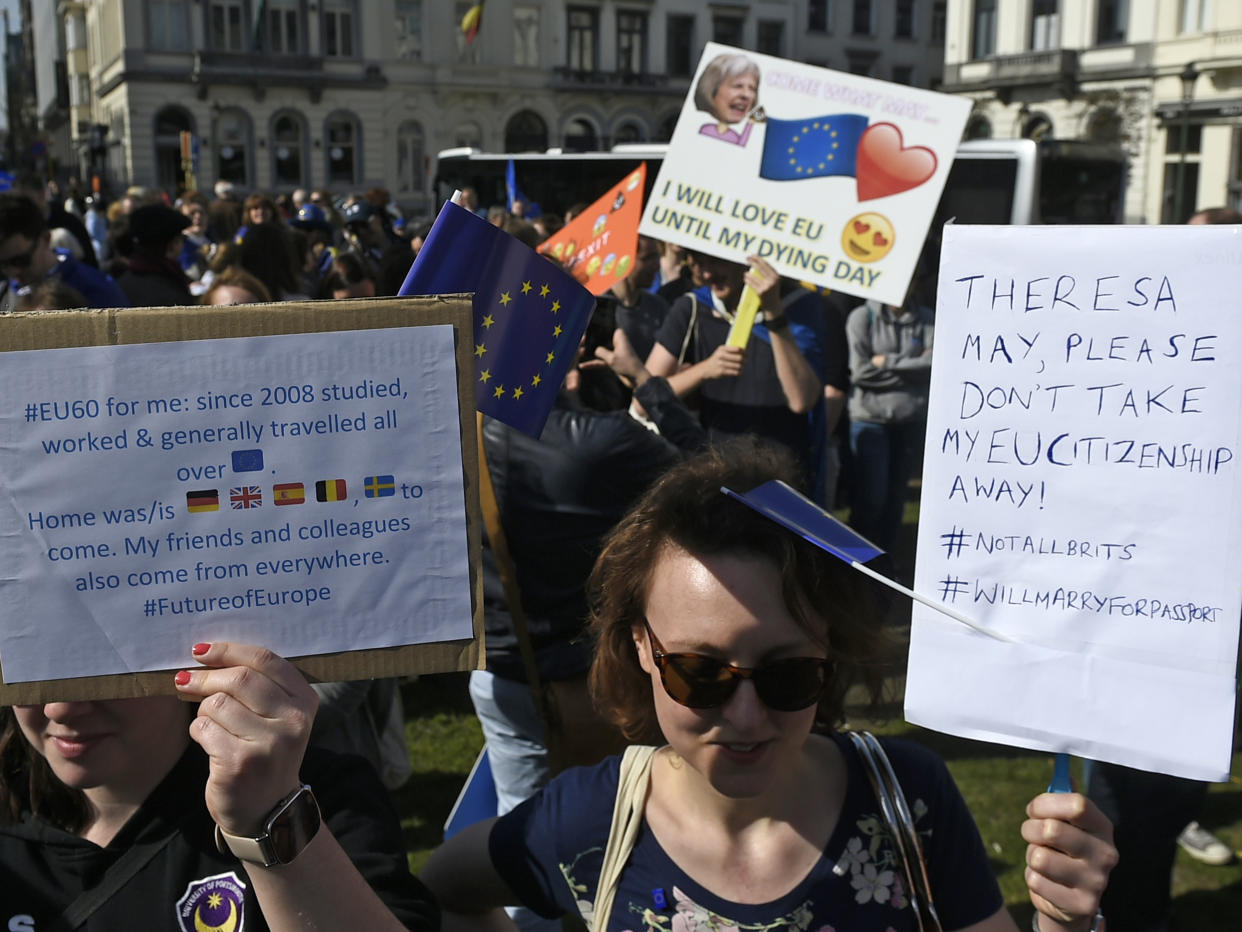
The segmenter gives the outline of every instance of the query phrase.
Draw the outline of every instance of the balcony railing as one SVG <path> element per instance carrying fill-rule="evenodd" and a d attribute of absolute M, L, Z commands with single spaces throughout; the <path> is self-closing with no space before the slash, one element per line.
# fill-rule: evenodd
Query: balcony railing
<path fill-rule="evenodd" d="M 1074 49 L 1052 49 L 1000 55 L 946 67 L 943 89 L 950 92 L 985 87 L 1009 91 L 1017 87 L 1037 85 L 1051 85 L 1069 89 L 1076 83 L 1079 66 L 1079 52 Z M 963 77 L 965 71 L 970 77 Z"/>
<path fill-rule="evenodd" d="M 639 89 L 646 88 L 655 89 L 668 87 L 671 82 L 668 75 L 654 73 L 622 71 L 582 70 L 574 69 L 567 66 L 553 68 L 553 83 L 558 86 L 623 88 L 628 87 Z"/>
<path fill-rule="evenodd" d="M 195 55 L 195 70 L 199 71 L 232 74 L 232 73 L 275 72 L 314 73 L 323 71 L 323 59 L 317 56 L 276 54 L 261 51 L 253 52 L 198 51 Z"/>
<path fill-rule="evenodd" d="M 1053 50 L 1032 51 L 1008 55 L 996 56 L 994 78 L 1001 81 L 1014 81 L 1020 83 L 1075 76 L 1078 68 L 1078 51 L 1073 49 L 1057 49 Z"/>

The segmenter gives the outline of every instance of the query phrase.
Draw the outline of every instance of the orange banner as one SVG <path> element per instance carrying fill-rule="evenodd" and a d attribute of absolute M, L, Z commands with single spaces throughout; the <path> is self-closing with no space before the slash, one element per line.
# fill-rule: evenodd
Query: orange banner
<path fill-rule="evenodd" d="M 602 294 L 632 271 L 637 249 L 638 226 L 642 215 L 643 197 L 647 166 L 644 162 L 559 232 L 542 243 L 536 251 L 560 261 L 572 276 L 594 295 Z"/>

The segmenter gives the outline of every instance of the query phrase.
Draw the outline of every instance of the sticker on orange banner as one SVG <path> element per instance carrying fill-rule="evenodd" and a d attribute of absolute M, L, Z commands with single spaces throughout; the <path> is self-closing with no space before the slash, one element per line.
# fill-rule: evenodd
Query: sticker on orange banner
<path fill-rule="evenodd" d="M 594 295 L 602 294 L 627 275 L 634 266 L 638 238 L 637 229 L 642 214 L 647 166 L 644 162 L 617 183 L 573 221 L 538 247 L 538 252 L 560 261 L 569 273 Z"/>

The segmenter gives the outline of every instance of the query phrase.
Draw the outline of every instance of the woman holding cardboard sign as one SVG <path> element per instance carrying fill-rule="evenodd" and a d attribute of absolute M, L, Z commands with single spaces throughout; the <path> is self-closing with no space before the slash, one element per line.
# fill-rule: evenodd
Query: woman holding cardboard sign
<path fill-rule="evenodd" d="M 194 932 L 270 929 L 435 929 L 437 910 L 424 888 L 409 873 L 396 819 L 377 780 L 362 760 L 305 751 L 317 700 L 294 666 L 259 647 L 221 642 L 194 646 L 193 655 L 202 668 L 176 674 L 177 697 L 47 703 L 0 710 L 0 737 L 0 927 L 37 930 L 60 928 L 163 928 Z"/>
<path fill-rule="evenodd" d="M 858 597 L 857 576 L 841 562 L 720 492 L 722 486 L 745 492 L 773 479 L 789 480 L 797 471 L 788 459 L 751 446 L 710 452 L 673 469 L 642 499 L 609 539 L 592 575 L 595 654 L 590 680 L 597 704 L 632 738 L 658 728 L 667 743 L 563 774 L 516 810 L 456 835 L 434 855 L 422 875 L 448 912 L 446 922 L 486 921 L 488 908 L 520 902 L 545 916 L 579 913 L 595 932 L 708 932 L 712 930 L 882 932 L 931 929 L 1014 932 L 979 834 L 942 760 L 910 741 L 882 741 L 912 815 L 906 823 L 886 817 L 869 780 L 870 744 L 858 750 L 849 735 L 838 732 L 846 691 L 856 679 L 877 688 L 879 633 Z M 1101 893 L 1115 858 L 1108 821 L 1082 796 L 1041 794 L 1026 809 L 1027 879 L 1042 931 L 1092 929 Z M 940 925 L 919 921 L 912 901 L 930 891 Z M 924 856 L 907 857 L 913 883 L 907 883 L 898 851 L 912 851 L 916 834 Z"/>

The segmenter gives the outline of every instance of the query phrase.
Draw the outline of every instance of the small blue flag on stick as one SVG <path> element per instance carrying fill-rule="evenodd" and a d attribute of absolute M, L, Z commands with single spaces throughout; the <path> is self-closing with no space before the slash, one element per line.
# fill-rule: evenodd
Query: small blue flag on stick
<path fill-rule="evenodd" d="M 772 480 L 744 494 L 722 489 L 725 493 L 741 501 L 762 514 L 844 561 L 864 563 L 882 554 L 882 550 L 782 481 Z"/>
<path fill-rule="evenodd" d="M 508 234 L 456 204 L 445 203 L 398 293 L 403 296 L 473 292 L 473 354 L 475 361 L 476 409 L 537 438 L 541 432 L 563 380 L 576 358 L 579 344 L 594 306 L 594 297 L 567 273 Z"/>
<path fill-rule="evenodd" d="M 507 209 L 513 211 L 513 206 L 516 201 L 520 201 L 524 204 L 523 217 L 531 221 L 541 215 L 541 209 L 539 204 L 530 200 L 519 187 L 516 177 L 516 167 L 514 159 L 509 159 L 507 164 L 506 175 Z"/>
<path fill-rule="evenodd" d="M 721 491 L 845 562 L 863 574 L 983 634 L 1008 643 L 1010 638 L 983 626 L 943 604 L 919 594 L 862 564 L 884 552 L 869 541 L 785 483 L 778 480 L 772 480 L 743 494 L 723 487 Z"/>

